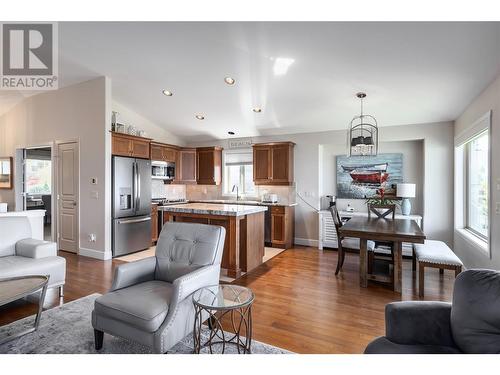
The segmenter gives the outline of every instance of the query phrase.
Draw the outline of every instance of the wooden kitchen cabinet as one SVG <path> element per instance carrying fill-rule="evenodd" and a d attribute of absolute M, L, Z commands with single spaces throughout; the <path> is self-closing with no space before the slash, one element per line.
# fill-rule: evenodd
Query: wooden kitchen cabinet
<path fill-rule="evenodd" d="M 197 184 L 214 185 L 220 185 L 222 178 L 222 147 L 203 147 L 196 149 L 196 164 Z"/>
<path fill-rule="evenodd" d="M 176 175 L 174 183 L 181 184 L 196 184 L 196 148 L 182 148 L 178 151 L 177 160 L 176 171 Z"/>
<path fill-rule="evenodd" d="M 294 239 L 294 207 L 284 206 L 270 206 L 271 216 L 271 242 L 273 247 L 285 248 L 286 249 L 293 247 Z"/>
<path fill-rule="evenodd" d="M 294 181 L 294 177 L 293 173 L 294 167 L 294 148 L 295 144 L 292 142 L 281 142 L 277 143 L 257 144 L 253 145 L 253 163 L 254 181 L 255 185 L 292 185 Z"/>
<path fill-rule="evenodd" d="M 113 132 L 112 133 L 112 155 L 150 159 L 150 147 L 151 139 Z"/>
<path fill-rule="evenodd" d="M 156 161 L 173 162 L 177 162 L 178 147 L 176 146 L 161 143 L 157 142 L 151 142 L 151 160 Z"/>
<path fill-rule="evenodd" d="M 152 227 L 151 236 L 151 241 L 153 245 L 156 244 L 159 235 L 158 230 L 158 205 L 156 204 L 152 204 L 151 209 L 151 229 Z"/>

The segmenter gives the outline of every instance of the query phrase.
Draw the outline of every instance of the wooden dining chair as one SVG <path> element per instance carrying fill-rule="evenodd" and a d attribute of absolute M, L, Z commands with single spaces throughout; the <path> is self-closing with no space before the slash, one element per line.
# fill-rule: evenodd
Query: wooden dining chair
<path fill-rule="evenodd" d="M 340 216 L 335 201 L 329 209 L 331 213 L 337 234 L 338 258 L 335 274 L 336 275 L 339 273 L 344 263 L 345 257 L 345 252 L 350 250 L 353 251 L 359 251 L 360 247 L 360 240 L 357 238 L 342 237 L 340 233 L 340 228 L 344 225 Z M 369 253 L 372 253 L 375 247 L 375 243 L 372 241 L 367 241 L 367 249 Z"/>
<path fill-rule="evenodd" d="M 394 204 L 370 204 L 369 202 L 368 207 L 368 217 L 371 218 L 373 214 L 379 218 L 387 218 L 389 215 L 391 219 L 395 219 L 396 205 Z"/>
<path fill-rule="evenodd" d="M 375 260 L 381 260 L 390 262 L 390 264 L 394 264 L 394 246 L 393 242 L 375 241 L 375 247 L 374 251 L 368 253 L 368 273 L 373 273 L 373 267 Z M 368 204 L 368 218 L 375 216 L 380 219 L 394 220 L 396 211 L 396 204 Z M 376 250 L 380 246 L 388 247 L 390 250 L 390 255 L 383 252 Z"/>

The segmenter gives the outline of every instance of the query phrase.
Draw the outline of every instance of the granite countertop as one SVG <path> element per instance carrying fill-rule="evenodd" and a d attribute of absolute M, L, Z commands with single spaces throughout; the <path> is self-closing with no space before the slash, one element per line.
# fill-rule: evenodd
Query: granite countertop
<path fill-rule="evenodd" d="M 281 202 L 273 203 L 259 201 L 243 200 L 239 201 L 233 200 L 191 200 L 188 202 L 203 203 L 218 204 L 241 205 L 264 206 L 286 206 L 290 207 L 295 206 L 298 204 L 296 203 L 279 203 Z"/>
<path fill-rule="evenodd" d="M 167 212 L 187 213 L 196 214 L 203 214 L 223 216 L 243 216 L 257 213 L 267 211 L 267 207 L 250 205 L 230 204 L 199 203 L 198 203 L 187 203 L 183 204 L 164 206 L 159 206 L 159 210 Z"/>

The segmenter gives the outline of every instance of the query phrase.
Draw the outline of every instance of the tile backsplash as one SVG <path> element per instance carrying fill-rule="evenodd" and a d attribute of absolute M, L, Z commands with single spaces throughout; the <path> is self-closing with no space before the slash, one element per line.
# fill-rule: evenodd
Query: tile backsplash
<path fill-rule="evenodd" d="M 179 199 L 186 199 L 186 186 L 184 185 L 168 184 L 164 184 L 162 180 L 152 180 L 152 198 L 156 198 Z"/>
<path fill-rule="evenodd" d="M 230 199 L 229 197 L 222 194 L 222 186 L 206 185 L 188 185 L 164 184 L 162 180 L 152 180 L 152 198 L 180 199 L 197 200 L 209 200 Z M 296 192 L 295 187 L 289 186 L 256 186 L 256 197 L 248 197 L 248 199 L 254 199 L 261 200 L 264 194 L 277 194 L 278 198 L 278 202 L 285 204 L 296 203 Z"/>
<path fill-rule="evenodd" d="M 204 185 L 186 185 L 186 198 L 189 200 L 211 200 L 228 199 L 228 197 L 223 195 L 222 190 L 222 186 Z M 264 194 L 277 194 L 279 202 L 284 204 L 295 203 L 295 187 L 283 186 L 256 186 L 257 193 L 255 197 L 249 197 L 249 199 L 254 199 L 261 200 Z"/>

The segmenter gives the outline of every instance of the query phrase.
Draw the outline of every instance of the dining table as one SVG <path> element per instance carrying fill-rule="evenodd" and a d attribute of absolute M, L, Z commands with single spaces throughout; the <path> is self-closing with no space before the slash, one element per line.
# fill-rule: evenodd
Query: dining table
<path fill-rule="evenodd" d="M 393 256 L 394 260 L 393 281 L 393 288 L 395 292 L 401 293 L 402 289 L 402 246 L 403 242 L 410 243 L 424 243 L 426 236 L 417 223 L 411 219 L 392 219 L 368 217 L 353 217 L 339 228 L 340 235 L 343 237 L 360 238 L 359 274 L 360 286 L 366 288 L 368 284 L 367 261 L 368 257 L 367 250 L 367 241 L 393 242 Z M 371 277 L 372 280 L 376 280 L 376 277 Z"/>

